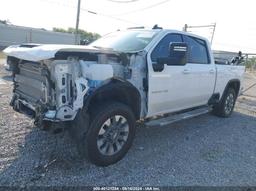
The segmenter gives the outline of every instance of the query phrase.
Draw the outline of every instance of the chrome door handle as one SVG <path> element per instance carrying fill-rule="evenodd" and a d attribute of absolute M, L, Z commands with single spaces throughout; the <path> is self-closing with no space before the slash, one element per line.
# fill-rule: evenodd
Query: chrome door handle
<path fill-rule="evenodd" d="M 190 73 L 188 69 L 184 69 L 183 72 L 183 74 L 189 74 Z"/>

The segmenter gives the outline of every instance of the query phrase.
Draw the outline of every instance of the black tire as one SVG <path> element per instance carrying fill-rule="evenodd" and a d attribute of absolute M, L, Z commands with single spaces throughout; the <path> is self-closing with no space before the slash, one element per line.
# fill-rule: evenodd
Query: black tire
<path fill-rule="evenodd" d="M 126 105 L 121 103 L 115 102 L 108 102 L 110 103 L 100 104 L 91 111 L 90 116 L 90 123 L 88 131 L 83 138 L 80 143 L 78 148 L 80 152 L 83 156 L 88 158 L 90 162 L 91 162 L 98 166 L 107 166 L 115 163 L 122 159 L 128 151 L 132 144 L 135 134 L 135 118 L 133 113 L 130 108 Z M 99 134 L 103 131 L 105 132 L 103 134 Z M 104 143 L 100 146 L 99 145 L 100 143 Z M 103 151 L 106 150 L 106 153 Z"/>
<path fill-rule="evenodd" d="M 234 89 L 232 88 L 228 88 L 224 93 L 223 97 L 220 102 L 215 106 L 213 108 L 213 114 L 220 117 L 228 117 L 232 114 L 235 104 L 237 96 L 237 95 Z"/>
<path fill-rule="evenodd" d="M 89 159 L 86 157 L 87 155 L 86 149 L 84 149 L 86 146 L 86 142 L 83 141 L 89 128 L 89 120 L 90 122 L 89 114 L 83 109 L 81 109 L 77 114 L 75 119 L 71 122 L 69 122 L 67 126 L 67 130 L 70 136 L 75 143 L 77 147 L 78 154 L 85 160 Z"/>

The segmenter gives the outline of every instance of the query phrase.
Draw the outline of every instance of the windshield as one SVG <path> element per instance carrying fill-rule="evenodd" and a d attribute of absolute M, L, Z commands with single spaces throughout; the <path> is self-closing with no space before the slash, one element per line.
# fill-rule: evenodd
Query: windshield
<path fill-rule="evenodd" d="M 127 31 L 120 31 L 108 34 L 109 35 L 104 36 L 101 38 L 90 44 L 90 46 L 92 46 L 98 48 L 104 48 L 122 52 L 133 52 L 143 50 L 152 40 L 156 35 L 159 31 L 136 31 L 131 30 Z"/>

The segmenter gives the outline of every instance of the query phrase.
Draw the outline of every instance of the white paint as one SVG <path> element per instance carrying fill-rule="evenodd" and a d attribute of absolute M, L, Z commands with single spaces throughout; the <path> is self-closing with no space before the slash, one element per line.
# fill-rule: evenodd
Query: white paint
<path fill-rule="evenodd" d="M 204 105 L 207 105 L 208 101 L 213 93 L 220 93 L 221 97 L 229 80 L 234 79 L 239 79 L 241 82 L 244 71 L 244 66 L 219 65 L 215 65 L 213 55 L 208 41 L 204 38 L 196 36 L 198 38 L 205 40 L 207 44 L 211 62 L 210 64 L 188 63 L 183 66 L 169 65 L 164 65 L 164 70 L 160 72 L 155 72 L 152 67 L 151 54 L 154 48 L 165 35 L 174 31 L 166 31 L 160 33 L 157 39 L 152 42 L 148 48 L 147 60 L 149 76 L 148 109 L 147 117 L 181 110 Z M 175 33 L 185 33 L 175 31 Z M 218 78 L 215 85 L 216 76 Z"/>
<path fill-rule="evenodd" d="M 8 83 L 4 82 L 6 81 L 0 78 L 0 85 L 4 85 Z"/>
<path fill-rule="evenodd" d="M 11 46 L 5 49 L 4 52 L 6 54 L 10 56 L 13 56 L 24 60 L 35 61 L 39 61 L 47 59 L 54 58 L 56 53 L 59 51 L 78 51 L 95 52 L 99 51 L 99 50 L 92 47 L 75 45 L 42 45 L 40 46 L 39 46 L 31 48 L 15 47 Z M 105 51 L 100 51 L 103 52 Z"/>
<path fill-rule="evenodd" d="M 89 61 L 85 61 L 81 60 L 78 62 L 80 62 L 82 73 L 83 76 L 91 80 L 103 81 L 107 79 L 112 78 L 114 75 L 114 73 L 112 65 L 108 64 L 97 64 L 97 62 Z"/>

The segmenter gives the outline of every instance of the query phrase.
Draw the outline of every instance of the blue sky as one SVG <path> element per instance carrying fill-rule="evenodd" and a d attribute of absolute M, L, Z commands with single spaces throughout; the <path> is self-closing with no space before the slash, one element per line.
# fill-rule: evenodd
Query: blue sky
<path fill-rule="evenodd" d="M 138 25 L 152 27 L 155 23 L 165 28 L 181 30 L 185 23 L 192 25 L 208 25 L 216 22 L 217 24 L 215 35 L 213 42 L 213 49 L 229 50 L 231 51 L 256 52 L 256 19 L 255 12 L 256 2 L 252 0 L 168 0 L 138 0 L 132 3 L 116 3 L 109 0 L 82 0 L 81 8 L 80 28 L 88 31 L 100 33 L 102 35 L 116 30 Z M 69 27 L 75 27 L 77 0 L 2 0 L 0 10 L 0 20 L 10 20 L 12 24 L 40 28 L 51 29 L 54 27 L 68 28 Z M 212 30 L 208 29 L 193 29 L 192 32 L 206 37 L 210 39 Z M 85 10 L 89 10 L 98 13 L 97 15 L 89 13 Z M 148 7 L 153 7 L 140 11 L 136 11 Z M 151 5 L 160 4 L 156 7 Z"/>

